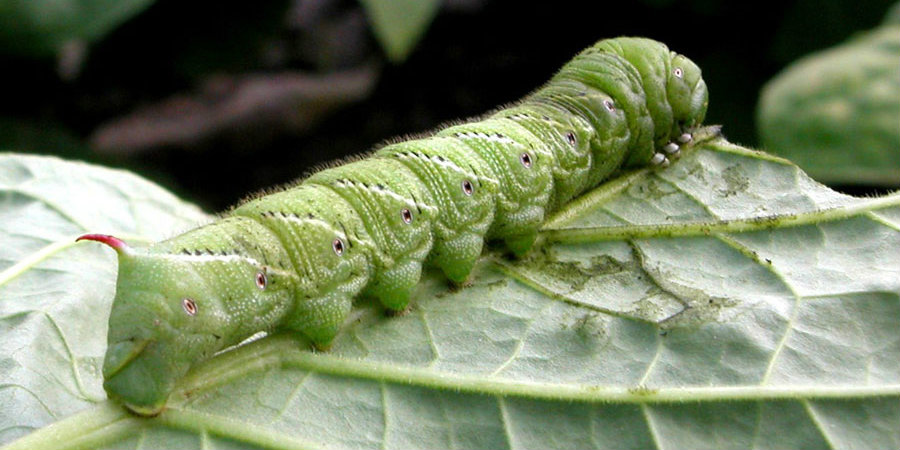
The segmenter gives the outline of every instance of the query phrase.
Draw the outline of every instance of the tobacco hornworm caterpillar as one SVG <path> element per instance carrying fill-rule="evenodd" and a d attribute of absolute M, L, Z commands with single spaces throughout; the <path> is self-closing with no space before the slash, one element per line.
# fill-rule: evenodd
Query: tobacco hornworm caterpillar
<path fill-rule="evenodd" d="M 469 122 L 443 128 L 429 136 L 388 145 L 361 160 L 319 171 L 290 188 L 242 203 L 214 222 L 145 248 L 132 248 L 113 236 L 91 234 L 78 238 L 103 242 L 117 251 L 119 263 L 117 290 L 109 320 L 108 348 L 103 368 L 106 392 L 139 414 L 152 415 L 161 411 L 175 383 L 193 364 L 260 331 L 293 330 L 306 334 L 317 347 L 328 347 L 348 314 L 355 296 L 373 295 L 390 310 L 404 310 L 426 262 L 439 267 L 452 282 L 464 282 L 480 255 L 485 239 L 501 240 L 518 256 L 530 250 L 545 214 L 599 183 L 620 167 L 666 164 L 704 119 L 708 93 L 697 65 L 658 42 L 639 38 L 620 38 L 601 41 L 577 55 L 545 85 L 518 103 Z"/>

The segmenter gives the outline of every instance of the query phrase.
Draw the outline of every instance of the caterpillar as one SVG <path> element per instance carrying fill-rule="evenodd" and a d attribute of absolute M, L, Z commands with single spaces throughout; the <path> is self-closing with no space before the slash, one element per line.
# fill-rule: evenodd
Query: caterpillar
<path fill-rule="evenodd" d="M 114 249 L 119 257 L 116 291 L 109 318 L 108 347 L 103 365 L 104 387 L 109 397 L 142 416 L 161 412 L 175 384 L 193 365 L 261 331 L 292 331 L 302 333 L 318 348 L 327 348 L 348 316 L 354 298 L 364 294 L 378 299 L 388 311 L 404 311 L 425 264 L 438 267 L 451 282 L 464 283 L 480 255 L 486 240 L 500 241 L 517 257 L 530 251 L 545 215 L 598 184 L 619 168 L 668 164 L 704 119 L 709 96 L 699 68 L 689 59 L 648 38 L 623 38 L 601 40 L 564 65 L 548 83 L 514 104 L 473 120 L 444 127 L 433 134 L 384 146 L 362 159 L 316 172 L 291 187 L 238 204 L 214 222 L 143 248 L 132 247 L 114 236 L 86 233 L 77 240 L 98 241 Z"/>

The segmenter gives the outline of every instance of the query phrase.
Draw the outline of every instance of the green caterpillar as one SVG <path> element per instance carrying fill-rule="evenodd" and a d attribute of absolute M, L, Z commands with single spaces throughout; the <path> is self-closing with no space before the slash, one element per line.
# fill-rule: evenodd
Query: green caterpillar
<path fill-rule="evenodd" d="M 640 37 L 601 40 L 568 63 L 544 86 L 516 104 L 472 121 L 444 128 L 429 136 L 387 145 L 365 159 L 316 172 L 293 187 L 240 204 L 214 222 L 145 248 L 132 248 L 113 236 L 89 234 L 78 239 L 103 242 L 117 251 L 119 263 L 117 290 L 109 320 L 108 348 L 103 368 L 106 393 L 140 415 L 159 414 L 178 379 L 194 364 L 260 331 L 291 330 L 303 333 L 318 347 L 327 348 L 349 313 L 355 296 L 372 295 L 391 311 L 404 311 L 426 263 L 439 267 L 452 282 L 464 283 L 480 255 L 485 239 L 500 240 L 517 256 L 529 251 L 546 214 L 599 183 L 619 168 L 652 164 L 665 166 L 704 118 L 709 97 L 698 66 L 660 43 Z"/>

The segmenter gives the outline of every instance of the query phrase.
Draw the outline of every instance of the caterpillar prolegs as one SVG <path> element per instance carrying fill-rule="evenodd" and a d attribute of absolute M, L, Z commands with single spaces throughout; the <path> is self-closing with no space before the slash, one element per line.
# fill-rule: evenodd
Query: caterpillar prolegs
<path fill-rule="evenodd" d="M 133 248 L 113 236 L 91 234 L 78 238 L 103 242 L 117 251 L 119 263 L 117 289 L 109 320 L 108 348 L 103 367 L 106 393 L 139 414 L 152 415 L 161 411 L 176 382 L 195 363 L 260 331 L 291 330 L 303 333 L 319 347 L 327 347 L 350 312 L 354 297 L 372 295 L 390 310 L 404 310 L 426 264 L 437 266 L 454 282 L 465 281 L 482 251 L 485 240 L 501 240 L 517 256 L 529 251 L 545 215 L 598 184 L 620 167 L 666 164 L 704 118 L 708 94 L 697 65 L 658 42 L 638 37 L 603 40 L 574 57 L 544 86 L 517 103 L 478 119 L 444 128 L 431 135 L 384 146 L 364 159 L 319 171 L 287 189 L 241 203 L 214 222 L 145 248 Z"/>

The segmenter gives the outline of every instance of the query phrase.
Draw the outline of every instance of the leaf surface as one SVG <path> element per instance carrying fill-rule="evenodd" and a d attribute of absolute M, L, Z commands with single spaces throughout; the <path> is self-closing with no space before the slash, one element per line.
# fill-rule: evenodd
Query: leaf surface
<path fill-rule="evenodd" d="M 164 413 L 153 419 L 134 418 L 103 397 L 100 375 L 108 311 L 114 288 L 115 260 L 104 247 L 70 243 L 82 231 L 108 232 L 153 240 L 206 216 L 155 187 L 124 173 L 51 159 L 6 154 L 0 161 L 0 244 L 4 250 L 0 265 L 0 441 L 14 448 L 571 448 L 847 448 L 897 448 L 900 443 L 900 234 L 900 195 L 863 199 L 838 194 L 813 181 L 786 160 L 714 140 L 698 145 L 667 169 L 630 171 L 581 197 L 546 222 L 540 249 L 520 261 L 489 252 L 478 265 L 471 286 L 452 291 L 436 273 L 425 277 L 408 314 L 388 318 L 376 304 L 362 299 L 329 353 L 312 352 L 304 339 L 286 334 L 264 337 L 198 366 L 181 383 Z"/>

